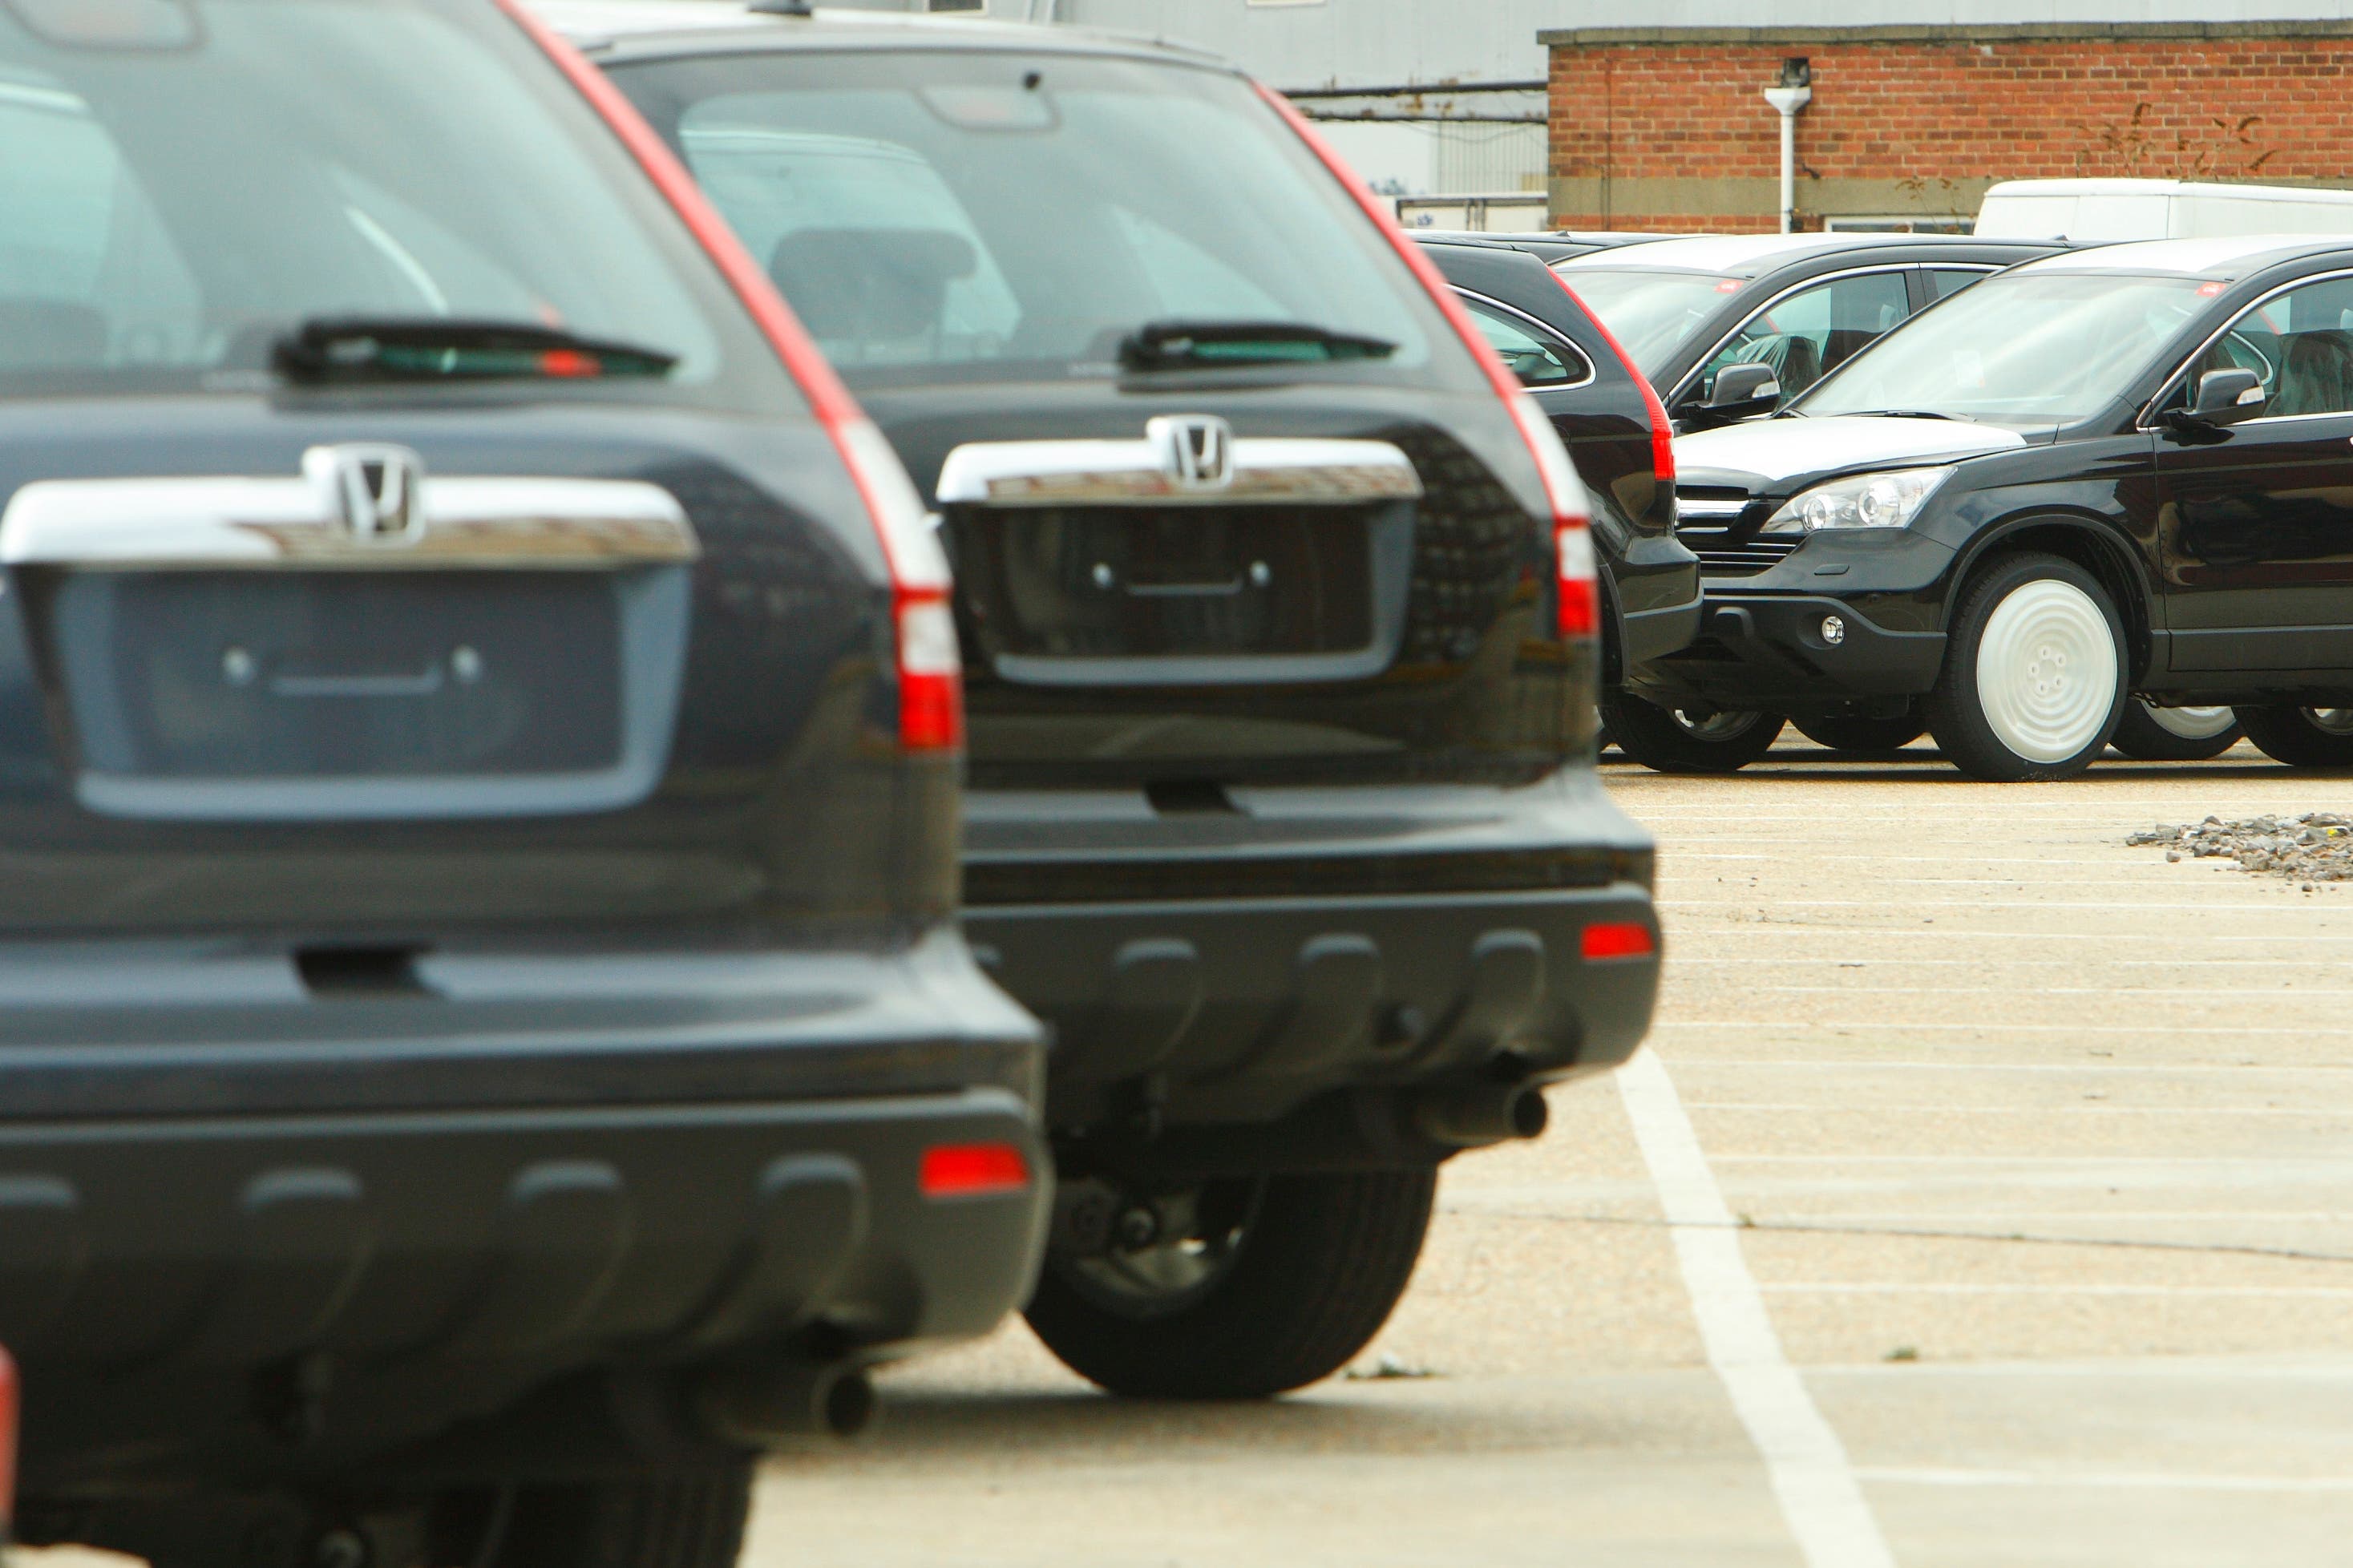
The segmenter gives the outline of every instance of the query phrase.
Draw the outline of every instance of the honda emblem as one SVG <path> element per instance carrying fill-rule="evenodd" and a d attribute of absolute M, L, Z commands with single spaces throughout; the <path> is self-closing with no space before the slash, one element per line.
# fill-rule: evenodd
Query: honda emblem
<path fill-rule="evenodd" d="M 1155 417 L 1147 422 L 1146 437 L 1159 453 L 1163 467 L 1180 490 L 1219 490 L 1228 489 L 1233 480 L 1231 428 L 1226 420 L 1213 416 L 1188 415 Z"/>
<path fill-rule="evenodd" d="M 395 544 L 411 542 L 423 533 L 425 519 L 422 507 L 423 461 L 414 450 L 393 445 L 351 444 L 310 448 L 302 459 L 305 472 L 322 491 L 329 515 L 341 522 L 354 539 L 364 543 Z"/>

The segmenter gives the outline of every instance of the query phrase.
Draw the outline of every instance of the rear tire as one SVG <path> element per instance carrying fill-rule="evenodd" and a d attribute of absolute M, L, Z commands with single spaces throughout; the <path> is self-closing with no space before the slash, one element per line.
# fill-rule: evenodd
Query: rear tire
<path fill-rule="evenodd" d="M 1926 723 L 1915 711 L 1893 719 L 1841 717 L 1792 719 L 1791 722 L 1801 734 L 1825 747 L 1837 752 L 1880 752 L 1900 750 L 1926 731 Z"/>
<path fill-rule="evenodd" d="M 594 1482 L 470 1489 L 446 1494 L 435 1506 L 429 1535 L 434 1563 L 461 1563 L 496 1568 L 733 1568 L 741 1555 L 753 1485 L 753 1463 L 747 1459 L 737 1465 Z"/>
<path fill-rule="evenodd" d="M 1929 729 L 1948 760 L 1971 777 L 1992 782 L 2064 779 L 2081 773 L 2105 747 L 2127 700 L 2123 625 L 2106 592 L 2091 574 L 2070 560 L 2042 552 L 2022 552 L 1989 562 L 1965 586 L 1949 626 L 1943 673 L 1924 705 Z"/>
<path fill-rule="evenodd" d="M 2143 761 L 2199 761 L 2217 756 L 2236 743 L 2242 731 L 2236 713 L 2229 707 L 2158 708 L 2137 698 L 2127 703 L 2109 743 L 2126 756 Z"/>
<path fill-rule="evenodd" d="M 2239 719 L 2248 739 L 2268 756 L 2289 766 L 2314 768 L 2353 768 L 2353 708 L 2320 710 L 2302 707 L 2266 706 L 2238 709 Z"/>
<path fill-rule="evenodd" d="M 1279 1174 L 1205 1188 L 1199 1210 L 1221 1209 L 1225 1217 L 1166 1244 L 1099 1260 L 1050 1255 L 1026 1318 L 1041 1341 L 1071 1369 L 1116 1394 L 1198 1399 L 1256 1399 L 1295 1389 L 1332 1374 L 1360 1351 L 1385 1322 L 1409 1282 L 1427 1231 L 1437 1177 L 1432 1168 L 1323 1174 Z"/>
<path fill-rule="evenodd" d="M 1725 711 L 1701 721 L 1687 717 L 1685 710 L 1670 710 L 1621 691 L 1606 697 L 1602 712 L 1611 737 L 1623 753 L 1652 770 L 1669 773 L 1733 773 L 1760 759 L 1769 751 L 1786 721 L 1778 714 Z"/>

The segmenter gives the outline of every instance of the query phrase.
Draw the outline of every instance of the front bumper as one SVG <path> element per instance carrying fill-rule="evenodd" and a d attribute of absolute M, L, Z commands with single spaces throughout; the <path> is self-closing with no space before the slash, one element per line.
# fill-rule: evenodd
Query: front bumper
<path fill-rule="evenodd" d="M 130 1038 L 36 1072 L 37 1052 L 0 1044 L 0 1080 L 47 1099 L 0 1125 L 0 1336 L 26 1371 L 25 1490 L 47 1500 L 188 1484 L 246 1485 L 364 1472 L 470 1421 L 495 1418 L 551 1381 L 630 1369 L 680 1380 L 729 1357 L 881 1356 L 987 1331 L 1025 1298 L 1042 1241 L 1050 1168 L 1037 1121 L 1039 1035 L 942 932 L 919 958 L 834 965 L 834 992 L 771 988 L 755 1009 L 723 992 L 739 960 L 681 961 L 681 985 L 711 987 L 702 1027 L 648 1028 L 655 999 L 625 994 L 649 961 L 616 959 L 581 1004 L 607 1023 L 430 1038 L 436 1013 L 468 1014 L 453 998 L 284 1007 L 311 1038 L 270 1040 L 248 1006 L 240 1040 L 222 1045 L 225 1016 L 180 1016 L 176 1047 Z M 927 1197 L 922 1176 L 927 1150 L 1009 1143 L 1027 1160 L 1027 1184 Z M 213 1108 L 157 1110 L 174 1079 Z M 894 975 L 901 995 L 857 995 L 861 980 Z"/>
<path fill-rule="evenodd" d="M 1934 687 L 1942 668 L 1946 638 L 1942 631 L 1899 631 L 1883 627 L 1845 599 L 1816 595 L 1773 595 L 1710 590 L 1698 640 L 1683 652 L 1653 661 L 1629 673 L 1628 690 L 1661 706 L 1680 707 L 1701 701 L 1715 708 L 1799 712 L 1924 694 Z M 1836 645 L 1823 637 L 1822 622 L 1835 615 L 1844 632 Z"/>

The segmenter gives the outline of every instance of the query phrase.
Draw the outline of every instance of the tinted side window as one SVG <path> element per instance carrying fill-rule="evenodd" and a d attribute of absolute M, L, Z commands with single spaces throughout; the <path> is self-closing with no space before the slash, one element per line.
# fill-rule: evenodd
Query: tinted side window
<path fill-rule="evenodd" d="M 2271 417 L 2353 413 L 2353 279 L 2331 278 L 2288 289 L 2251 308 L 2203 354 L 2187 382 L 2191 384 L 2207 370 L 2249 368 L 2261 377 L 2266 399 L 2261 416 Z"/>
<path fill-rule="evenodd" d="M 1906 318 L 1910 306 L 1904 274 L 1900 270 L 1871 273 L 1833 279 L 1785 296 L 1749 320 L 1706 366 L 1699 392 L 1703 397 L 1712 389 L 1715 372 L 1731 363 L 1762 363 L 1775 368 L 1786 403 Z"/>
<path fill-rule="evenodd" d="M 1536 387 L 1582 382 L 1591 374 L 1572 346 L 1540 336 L 1525 323 L 1480 300 L 1464 296 L 1463 301 L 1484 338 L 1525 386 Z"/>
<path fill-rule="evenodd" d="M 1990 275 L 1989 270 L 1980 268 L 1931 268 L 1925 270 L 1931 303 L 1955 294 Z"/>

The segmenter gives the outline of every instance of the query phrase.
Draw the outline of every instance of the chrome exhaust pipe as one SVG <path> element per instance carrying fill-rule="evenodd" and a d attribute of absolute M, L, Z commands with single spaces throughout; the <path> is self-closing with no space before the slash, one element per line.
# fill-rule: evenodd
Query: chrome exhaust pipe
<path fill-rule="evenodd" d="M 1528 1084 L 1472 1084 L 1432 1090 L 1415 1099 L 1411 1115 L 1415 1128 L 1432 1142 L 1465 1147 L 1533 1139 L 1542 1134 L 1549 1121 L 1548 1105 L 1540 1090 Z"/>

